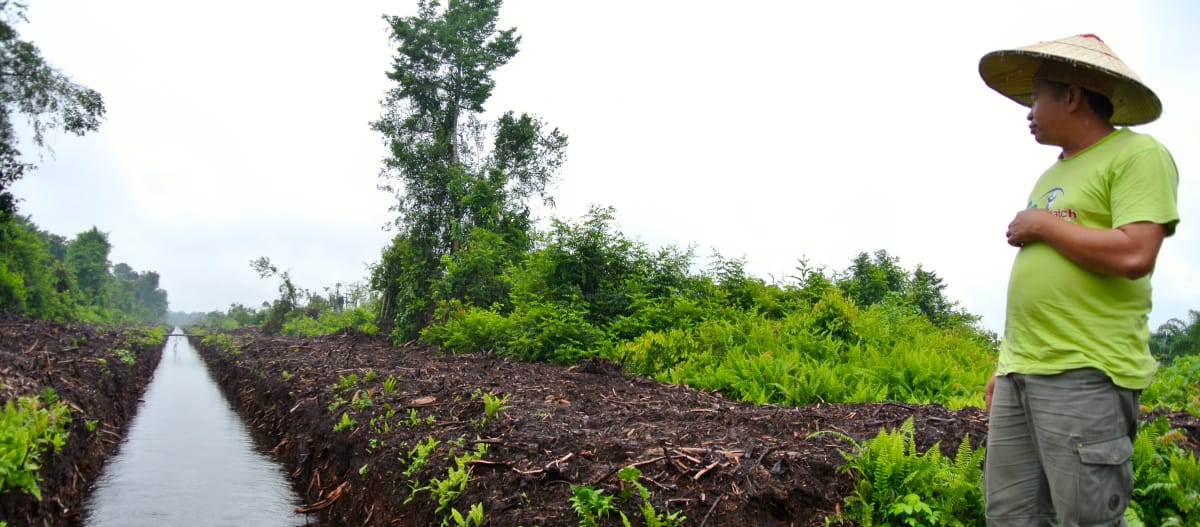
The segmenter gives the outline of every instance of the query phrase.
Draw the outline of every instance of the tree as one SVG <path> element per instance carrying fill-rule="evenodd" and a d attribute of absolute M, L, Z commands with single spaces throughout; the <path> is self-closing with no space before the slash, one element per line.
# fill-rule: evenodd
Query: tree
<path fill-rule="evenodd" d="M 75 303 L 71 293 L 76 289 L 73 275 L 49 248 L 48 235 L 40 230 L 26 217 L 15 214 L 9 222 L 0 221 L 0 247 L 4 248 L 0 253 L 0 312 L 16 313 L 46 319 L 65 319 L 73 316 Z"/>
<path fill-rule="evenodd" d="M 895 295 L 899 302 L 916 308 L 931 322 L 940 327 L 950 327 L 965 324 L 969 325 L 978 321 L 978 317 L 967 313 L 959 308 L 957 303 L 945 298 L 943 280 L 932 271 L 926 271 L 919 264 L 911 274 L 899 266 L 899 258 L 892 256 L 885 250 L 878 250 L 872 256 L 865 252 L 859 253 L 846 271 L 836 278 L 836 284 L 846 296 L 854 300 L 856 305 L 864 307 L 881 302 L 890 295 Z"/>
<path fill-rule="evenodd" d="M 266 319 L 262 325 L 262 330 L 268 334 L 275 334 L 281 329 L 287 315 L 299 308 L 300 296 L 312 297 L 307 291 L 295 285 L 292 280 L 289 271 L 281 271 L 266 257 L 260 257 L 250 262 L 251 267 L 264 279 L 272 277 L 278 277 L 280 281 L 278 288 L 280 296 L 274 303 L 270 305 Z"/>
<path fill-rule="evenodd" d="M 111 278 L 109 256 L 112 247 L 108 239 L 108 234 L 100 231 L 95 227 L 79 234 L 68 244 L 66 254 L 66 262 L 69 268 L 73 270 L 75 279 L 87 302 L 99 306 L 104 306 L 104 293 L 106 284 Z"/>
<path fill-rule="evenodd" d="M 1190 310 L 1189 315 L 1190 321 L 1186 323 L 1178 318 L 1173 318 L 1167 321 L 1150 335 L 1149 346 L 1152 353 L 1156 358 L 1168 364 L 1178 357 L 1188 355 L 1200 354 L 1200 311 Z"/>
<path fill-rule="evenodd" d="M 468 242 L 474 229 L 481 228 L 499 234 L 506 245 L 519 251 L 530 247 L 530 200 L 535 196 L 552 203 L 545 190 L 564 161 L 567 138 L 556 129 L 547 131 L 540 120 L 527 114 L 504 113 L 493 126 L 485 126 L 479 119 L 495 85 L 490 75 L 517 54 L 520 38 L 513 29 L 496 29 L 501 0 L 450 0 L 444 8 L 435 0 L 421 0 L 415 17 L 386 17 L 397 51 L 388 77 L 397 83 L 383 101 L 384 115 L 371 126 L 385 136 L 390 152 L 381 175 L 381 189 L 395 193 L 398 234 L 371 279 L 382 295 L 382 317 L 394 321 L 398 335 L 411 337 L 428 322 L 433 310 L 433 283 L 438 280 L 444 257 L 452 256 Z M 492 137 L 490 154 L 484 148 L 489 133 Z"/>
<path fill-rule="evenodd" d="M 25 15 L 26 5 L 20 1 L 0 0 L 0 221 L 5 221 L 16 209 L 15 200 L 8 188 L 35 165 L 21 160 L 12 119 L 17 114 L 26 115 L 32 128 L 34 144 L 43 148 L 45 133 L 58 128 L 77 135 L 97 130 L 105 112 L 102 96 L 96 91 L 74 83 L 66 76 L 45 62 L 38 48 L 30 42 L 20 40 L 15 24 L 28 21 Z"/>

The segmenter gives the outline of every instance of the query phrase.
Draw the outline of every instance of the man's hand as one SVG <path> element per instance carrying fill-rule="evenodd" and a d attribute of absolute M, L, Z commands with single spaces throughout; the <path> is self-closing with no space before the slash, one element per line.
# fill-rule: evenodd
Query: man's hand
<path fill-rule="evenodd" d="M 1047 210 L 1031 208 L 1018 212 L 1008 226 L 1006 234 L 1008 244 L 1015 247 L 1020 247 L 1026 244 L 1041 241 L 1041 231 L 1043 222 L 1056 221 L 1061 221 Z"/>
<path fill-rule="evenodd" d="M 1014 247 L 1022 247 L 1031 243 L 1045 243 L 1069 260 L 1086 269 L 1104 275 L 1138 279 L 1152 272 L 1166 232 L 1164 225 L 1151 222 L 1134 222 L 1111 229 L 1091 228 L 1062 220 L 1049 211 L 1038 209 L 1026 209 L 1017 213 L 1006 231 L 1007 242 Z"/>
<path fill-rule="evenodd" d="M 990 409 L 992 404 L 994 390 L 995 388 L 996 378 L 994 374 L 986 384 L 984 396 L 985 404 L 985 410 L 990 413 Z"/>

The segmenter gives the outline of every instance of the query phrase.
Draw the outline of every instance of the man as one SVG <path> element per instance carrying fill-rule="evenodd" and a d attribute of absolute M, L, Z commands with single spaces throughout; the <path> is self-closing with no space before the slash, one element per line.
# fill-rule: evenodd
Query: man
<path fill-rule="evenodd" d="M 1087 34 L 984 55 L 978 68 L 986 85 L 1029 108 L 1030 132 L 1039 143 L 1062 149 L 1056 162 L 1039 177 L 1025 208 L 1008 224 L 1007 242 L 1018 249 L 1010 276 L 1005 329 L 996 372 L 985 394 L 990 417 L 983 485 L 989 526 L 1125 526 L 1123 517 L 1133 485 L 1130 458 L 1137 429 L 1138 395 L 1150 383 L 1157 366 L 1148 349 L 1148 315 L 1151 305 L 1150 277 L 1163 239 L 1172 235 L 1179 218 L 1176 205 L 1178 171 L 1168 151 L 1152 137 L 1116 127 L 1143 124 L 1159 118 L 1162 107 L 1158 98 L 1097 36 Z"/>

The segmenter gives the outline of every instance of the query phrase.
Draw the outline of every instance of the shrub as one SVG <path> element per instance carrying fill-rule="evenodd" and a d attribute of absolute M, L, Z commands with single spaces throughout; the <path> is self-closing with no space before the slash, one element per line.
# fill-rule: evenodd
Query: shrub
<path fill-rule="evenodd" d="M 43 454 L 49 449 L 58 452 L 66 442 L 68 435 L 65 427 L 70 423 L 69 408 L 54 395 L 50 389 L 41 399 L 26 396 L 7 401 L 0 414 L 0 493 L 15 489 L 41 499 L 37 473 L 41 466 Z"/>

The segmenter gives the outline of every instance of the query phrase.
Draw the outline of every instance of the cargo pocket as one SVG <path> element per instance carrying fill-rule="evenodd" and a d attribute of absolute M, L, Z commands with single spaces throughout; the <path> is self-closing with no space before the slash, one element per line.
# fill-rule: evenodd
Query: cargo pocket
<path fill-rule="evenodd" d="M 1076 499 L 1080 525 L 1089 525 L 1112 521 L 1122 516 L 1130 498 L 1133 486 L 1133 473 L 1129 461 L 1132 455 L 1132 444 L 1128 437 L 1121 437 L 1090 444 L 1077 443 L 1077 450 L 1081 463 Z"/>

